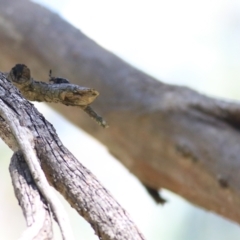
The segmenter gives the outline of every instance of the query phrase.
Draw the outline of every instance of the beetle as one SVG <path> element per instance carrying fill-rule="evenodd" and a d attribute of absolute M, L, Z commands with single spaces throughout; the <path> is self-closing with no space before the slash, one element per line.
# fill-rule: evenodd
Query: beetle
<path fill-rule="evenodd" d="M 50 70 L 49 73 L 49 82 L 55 84 L 56 84 L 70 83 L 69 80 L 65 79 L 66 78 L 54 77 L 52 75 L 52 70 Z"/>

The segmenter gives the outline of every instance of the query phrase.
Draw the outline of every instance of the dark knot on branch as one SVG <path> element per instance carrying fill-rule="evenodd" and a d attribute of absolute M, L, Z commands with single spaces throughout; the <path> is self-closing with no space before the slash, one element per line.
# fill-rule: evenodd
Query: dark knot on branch
<path fill-rule="evenodd" d="M 8 79 L 9 80 L 20 89 L 26 86 L 26 85 L 30 85 L 32 82 L 30 70 L 26 65 L 22 64 L 18 64 L 14 66 L 10 72 L 7 77 Z"/>

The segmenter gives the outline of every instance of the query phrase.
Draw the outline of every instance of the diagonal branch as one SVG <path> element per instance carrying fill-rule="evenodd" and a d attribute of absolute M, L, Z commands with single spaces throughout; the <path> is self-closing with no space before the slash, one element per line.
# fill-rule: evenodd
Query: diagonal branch
<path fill-rule="evenodd" d="M 23 154 L 35 183 L 47 202 L 51 207 L 51 209 L 58 223 L 64 240 L 70 240 L 74 239 L 71 230 L 70 224 L 68 220 L 67 214 L 66 214 L 64 209 L 59 200 L 51 188 L 41 168 L 39 160 L 36 155 L 34 149 L 35 147 L 33 133 L 21 123 L 21 125 L 16 115 L 10 107 L 9 109 L 10 104 L 6 104 L 5 100 L 0 98 L 0 114 L 1 116 L 9 126 L 12 133 L 16 139 L 17 143 Z"/>
<path fill-rule="evenodd" d="M 83 110 L 102 127 L 107 128 L 108 126 L 105 120 L 101 117 L 89 106 L 95 99 L 99 94 L 95 89 L 83 87 L 77 86 L 79 85 L 70 84 L 68 80 L 60 78 L 51 77 L 49 81 L 57 84 L 53 84 L 42 82 L 37 81 L 31 78 L 30 69 L 22 64 L 18 64 L 12 68 L 7 77 L 20 91 L 25 98 L 31 101 L 61 103 L 68 106 L 72 106 L 79 107 Z M 64 81 L 64 84 L 61 82 Z"/>
<path fill-rule="evenodd" d="M 111 126 L 108 131 L 104 131 L 93 124 L 84 116 L 79 119 L 79 113 L 69 108 L 63 108 L 60 104 L 53 107 L 76 125 L 82 128 L 106 145 L 111 153 L 115 156 L 135 175 L 145 184 L 153 189 L 166 188 L 182 196 L 194 204 L 219 214 L 240 224 L 240 150 L 239 146 L 240 138 L 240 104 L 207 97 L 187 88 L 165 84 L 142 72 L 123 61 L 118 57 L 102 48 L 82 33 L 55 14 L 35 4 L 25 0 L 1 0 L 0 17 L 0 26 L 1 32 L 0 45 L 5 47 L 0 48 L 0 53 L 2 60 L 1 69 L 9 70 L 16 62 L 26 62 L 38 79 L 44 79 L 47 70 L 51 68 L 61 76 L 66 76 L 75 84 L 90 86 L 99 90 L 101 94 L 94 106 L 99 111 L 107 118 Z"/>
<path fill-rule="evenodd" d="M 26 149 L 22 146 L 24 139 L 16 137 L 17 131 L 22 130 L 28 133 L 27 139 L 30 137 L 32 147 L 37 154 L 31 158 L 37 157 L 40 160 L 41 166 L 50 184 L 58 190 L 78 213 L 82 215 L 92 226 L 99 237 L 104 240 L 143 240 L 144 238 L 126 212 L 114 199 L 111 195 L 99 182 L 92 173 L 88 170 L 63 146 L 52 125 L 46 121 L 44 117 L 38 112 L 34 106 L 22 97 L 17 89 L 6 79 L 4 75 L 0 73 L 0 106 L 3 107 L 3 104 L 11 109 L 11 114 L 16 120 L 11 118 L 12 124 L 17 124 L 18 128 L 17 130 L 7 121 L 8 117 L 1 111 L 1 114 L 3 118 L 0 122 L 0 136 L 2 133 L 1 129 L 9 123 L 10 129 L 16 138 L 19 145 L 22 148 L 26 161 L 27 157 Z M 15 140 L 14 136 L 3 131 L 4 135 L 4 139 L 12 137 L 11 141 L 6 141 L 7 144 Z M 35 173 L 31 170 L 36 183 L 39 179 L 39 175 L 35 179 Z M 27 149 L 31 152 L 33 150 Z M 49 199 L 45 196 L 48 201 Z"/>
<path fill-rule="evenodd" d="M 52 222 L 50 210 L 44 198 L 40 194 L 30 173 L 27 165 L 21 152 L 19 151 L 14 153 L 12 157 L 9 169 L 11 176 L 15 194 L 21 207 L 27 223 L 27 230 L 24 232 L 19 240 L 23 240 L 36 239 L 40 240 L 51 239 L 53 238 Z"/>

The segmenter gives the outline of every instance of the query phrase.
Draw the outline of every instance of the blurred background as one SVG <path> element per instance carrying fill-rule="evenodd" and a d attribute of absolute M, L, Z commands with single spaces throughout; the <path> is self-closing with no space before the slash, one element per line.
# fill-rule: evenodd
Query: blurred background
<path fill-rule="evenodd" d="M 180 1 L 174 0 L 165 1 L 161 0 L 80 0 L 76 1 L 72 0 L 37 0 L 36 2 L 50 9 L 75 26 L 100 45 L 114 53 L 129 63 L 160 80 L 168 83 L 188 86 L 200 92 L 211 96 L 234 100 L 240 100 L 240 0 L 184 0 Z M 117 160 L 110 156 L 106 148 L 93 138 L 71 124 L 44 104 L 36 104 L 37 108 L 55 127 L 62 141 L 76 157 L 98 177 L 103 184 L 129 213 L 148 240 L 212 240 L 239 239 L 240 233 L 239 226 L 214 214 L 194 206 L 180 197 L 166 190 L 161 190 L 162 196 L 169 201 L 163 206 L 156 205 L 136 178 L 129 173 Z M 0 239 L 17 239 L 25 227 L 24 219 L 14 195 L 9 174 L 7 170 L 12 153 L 2 141 L 0 147 L 1 157 L 0 180 Z M 76 238 L 92 240 L 97 239 L 90 226 L 65 203 L 64 203 L 69 213 Z M 61 239 L 56 227 L 55 239 Z"/>

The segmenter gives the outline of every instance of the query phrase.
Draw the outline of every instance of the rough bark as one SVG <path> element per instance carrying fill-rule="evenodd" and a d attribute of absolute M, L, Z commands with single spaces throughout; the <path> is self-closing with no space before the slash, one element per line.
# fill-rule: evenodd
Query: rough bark
<path fill-rule="evenodd" d="M 32 117 L 37 122 L 37 117 L 33 114 L 29 120 L 28 115 L 28 111 L 24 107 L 24 103 L 15 88 L 8 83 L 6 83 L 6 79 L 2 78 L 1 86 L 5 86 L 4 91 L 2 87 L 0 90 L 1 99 L 0 100 L 0 113 L 2 120 L 0 124 L 4 123 L 1 127 L 8 125 L 16 143 L 17 149 L 13 152 L 20 151 L 22 154 L 27 164 L 29 170 L 34 182 L 49 206 L 59 226 L 62 236 L 62 240 L 72 240 L 74 239 L 69 220 L 65 211 L 62 205 L 50 186 L 40 164 L 40 160 L 36 154 L 36 146 L 34 142 L 37 133 L 30 130 L 31 126 L 33 125 L 31 121 Z M 37 217 L 40 219 L 36 219 L 36 224 L 33 225 L 25 232 L 30 233 L 35 232 L 34 229 L 38 222 L 44 222 L 41 218 L 42 214 L 41 209 L 37 209 L 39 213 L 33 217 L 39 216 Z M 25 218 L 27 216 L 25 205 L 28 203 L 26 202 L 21 205 Z M 33 199 L 34 204 L 28 207 L 32 208 L 37 204 L 37 198 Z M 19 195 L 23 194 L 25 193 L 24 188 L 19 188 L 20 192 Z M 24 240 L 31 239 L 33 238 L 28 238 L 28 234 L 20 239 Z M 36 124 L 34 129 L 38 132 L 42 132 L 41 131 Z M 41 231 L 38 230 L 39 235 L 35 236 L 36 239 L 41 238 L 40 233 L 41 236 Z M 22 110 L 15 111 L 20 107 Z M 0 137 L 2 133 L 0 130 Z M 22 200 L 26 200 L 23 197 Z M 42 147 L 47 147 L 43 145 Z"/>
<path fill-rule="evenodd" d="M 107 128 L 108 126 L 105 120 L 94 111 L 90 106 L 90 105 L 96 98 L 99 94 L 97 91 L 91 88 L 83 87 L 69 83 L 67 79 L 51 77 L 48 83 L 43 82 L 34 80 L 31 76 L 30 69 L 26 65 L 22 64 L 16 64 L 9 73 L 5 74 L 9 80 L 17 87 L 25 98 L 31 101 L 47 102 L 51 103 L 59 103 L 63 104 L 67 106 L 73 106 L 81 108 L 85 112 L 102 127 Z"/>
<path fill-rule="evenodd" d="M 106 117 L 110 127 L 107 131 L 100 128 L 83 115 L 79 117 L 80 113 L 70 108 L 54 105 L 53 107 L 63 114 L 71 121 L 97 138 L 107 146 L 110 152 L 114 155 L 134 174 L 144 183 L 153 189 L 158 189 L 162 187 L 172 190 L 195 204 L 219 214 L 236 222 L 240 223 L 240 183 L 240 150 L 239 146 L 240 138 L 239 130 L 240 124 L 240 104 L 222 101 L 201 95 L 191 89 L 164 84 L 136 69 L 102 48 L 56 15 L 35 4 L 23 0 L 13 1 L 1 0 L 0 14 L 1 46 L 0 50 L 1 58 L 0 68 L 6 72 L 17 63 L 24 63 L 32 69 L 34 77 L 40 80 L 46 79 L 50 68 L 60 76 L 68 78 L 72 82 L 84 86 L 92 87 L 100 92 L 100 97 L 93 105 L 97 111 Z"/>
<path fill-rule="evenodd" d="M 41 168 L 42 168 L 50 184 L 63 195 L 73 208 L 89 222 L 95 231 L 96 235 L 101 239 L 106 240 L 144 240 L 144 238 L 123 208 L 116 202 L 110 194 L 100 183 L 91 172 L 86 169 L 63 145 L 58 137 L 54 128 L 37 110 L 32 104 L 22 97 L 19 91 L 6 78 L 4 74 L 0 73 L 0 113 L 1 117 L 0 126 L 0 137 L 4 135 L 3 139 L 11 138 L 11 141 L 6 141 L 7 144 L 13 142 L 16 138 L 18 144 L 15 144 L 23 153 L 25 160 L 28 164 L 32 176 L 38 188 L 45 199 L 51 207 L 51 209 L 60 225 L 59 219 L 61 218 L 55 208 L 56 203 L 52 203 L 54 195 L 48 192 L 49 196 L 45 194 L 46 185 L 43 181 L 41 187 L 38 183 L 41 181 Z M 32 161 L 35 157 L 42 166 L 32 166 L 27 159 L 30 152 Z M 6 123 L 9 124 L 8 131 L 10 130 L 13 135 L 7 133 L 1 130 L 6 127 Z M 65 234 L 70 237 L 63 237 L 63 239 L 71 239 L 71 234 Z M 30 144 L 26 144 L 29 137 Z M 64 232 L 64 225 L 61 231 Z M 19 136 L 23 138 L 26 139 L 19 139 Z M 17 148 L 12 149 L 16 152 Z M 64 220 L 66 225 L 68 223 Z"/>
<path fill-rule="evenodd" d="M 15 194 L 23 211 L 27 224 L 27 230 L 23 234 L 20 239 L 22 240 L 26 239 L 41 240 L 52 239 L 53 237 L 52 222 L 50 208 L 49 210 L 48 205 L 38 190 L 32 177 L 30 173 L 27 165 L 21 152 L 17 152 L 12 156 L 11 163 L 9 169 L 12 179 Z"/>

